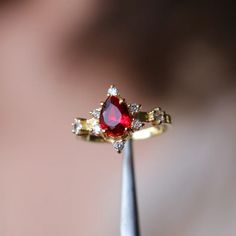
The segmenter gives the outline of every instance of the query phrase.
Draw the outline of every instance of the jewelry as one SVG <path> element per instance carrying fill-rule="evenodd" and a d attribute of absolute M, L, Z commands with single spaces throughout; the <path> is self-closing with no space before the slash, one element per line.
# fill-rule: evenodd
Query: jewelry
<path fill-rule="evenodd" d="M 80 136 L 87 141 L 104 142 L 108 142 L 112 143 L 115 150 L 120 153 L 124 147 L 126 141 L 131 138 L 134 140 L 139 140 L 146 139 L 152 136 L 162 134 L 167 128 L 168 124 L 171 124 L 171 117 L 159 107 L 155 108 L 149 112 L 145 112 L 141 111 L 141 104 L 127 104 L 124 98 L 121 97 L 117 88 L 113 85 L 108 89 L 106 101 L 101 103 L 99 108 L 95 109 L 91 112 L 92 117 L 91 119 L 79 118 L 75 118 L 72 124 L 72 131 L 75 135 Z"/>

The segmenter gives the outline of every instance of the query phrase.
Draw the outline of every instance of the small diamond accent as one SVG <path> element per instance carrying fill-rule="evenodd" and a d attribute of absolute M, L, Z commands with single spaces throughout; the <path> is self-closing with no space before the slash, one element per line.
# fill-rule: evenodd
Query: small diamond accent
<path fill-rule="evenodd" d="M 121 141 L 117 141 L 113 143 L 113 146 L 116 151 L 120 153 L 123 149 L 125 144 L 125 141 L 123 140 L 119 140 Z"/>
<path fill-rule="evenodd" d="M 119 93 L 118 89 L 116 87 L 112 86 L 108 89 L 108 93 L 107 91 L 108 95 L 113 96 L 117 96 Z"/>
<path fill-rule="evenodd" d="M 91 113 L 91 114 L 94 118 L 99 119 L 100 116 L 101 108 L 97 108 L 99 109 L 94 109 Z"/>
<path fill-rule="evenodd" d="M 144 124 L 140 121 L 136 119 L 136 121 L 135 119 L 132 123 L 132 129 L 135 130 L 139 130 L 143 125 Z"/>
<path fill-rule="evenodd" d="M 75 120 L 75 121 L 76 122 L 72 123 L 72 128 L 73 126 L 72 132 L 77 135 L 79 134 L 82 129 L 82 125 L 80 121 L 79 120 Z"/>
<path fill-rule="evenodd" d="M 130 112 L 132 113 L 136 113 L 140 111 L 141 107 L 141 105 L 139 104 L 130 104 L 129 107 Z"/>
<path fill-rule="evenodd" d="M 156 110 L 154 113 L 154 118 L 155 120 L 160 122 L 161 123 L 165 121 L 165 119 L 164 112 L 160 110 Z"/>
<path fill-rule="evenodd" d="M 95 135 L 99 135 L 101 133 L 101 129 L 99 124 L 94 124 L 92 129 L 92 133 Z"/>

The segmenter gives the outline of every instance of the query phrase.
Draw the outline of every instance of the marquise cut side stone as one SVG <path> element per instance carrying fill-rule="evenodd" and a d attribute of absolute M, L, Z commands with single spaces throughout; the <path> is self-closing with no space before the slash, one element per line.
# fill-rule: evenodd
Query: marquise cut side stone
<path fill-rule="evenodd" d="M 113 146 L 116 151 L 120 153 L 124 148 L 125 144 L 125 140 L 119 140 L 121 141 L 117 141 L 113 143 Z"/>
<path fill-rule="evenodd" d="M 99 119 L 101 110 L 99 107 L 98 109 L 94 109 L 91 113 L 91 114 L 94 118 Z"/>

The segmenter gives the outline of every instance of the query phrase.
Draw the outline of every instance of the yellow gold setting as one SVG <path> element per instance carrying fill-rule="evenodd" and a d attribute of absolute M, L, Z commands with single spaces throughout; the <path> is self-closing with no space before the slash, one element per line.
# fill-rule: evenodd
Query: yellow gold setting
<path fill-rule="evenodd" d="M 75 118 L 72 124 L 72 132 L 77 136 L 79 136 L 88 141 L 101 142 L 108 142 L 112 143 L 115 150 L 119 153 L 121 152 L 125 144 L 126 140 L 131 138 L 134 140 L 141 140 L 145 139 L 161 134 L 167 130 L 167 126 L 171 124 L 171 116 L 164 111 L 159 107 L 155 108 L 148 112 L 141 111 L 141 104 L 131 104 L 127 105 L 129 110 L 130 115 L 132 118 L 132 128 L 125 128 L 125 131 L 123 135 L 116 137 L 112 137 L 106 134 L 106 130 L 101 128 L 99 121 L 100 114 L 104 105 L 104 101 L 100 105 L 100 107 L 90 112 L 93 117 L 89 119 L 81 118 Z M 118 98 L 120 104 L 126 103 L 125 99 L 121 97 L 117 88 L 113 84 L 108 90 L 107 96 L 114 96 Z"/>

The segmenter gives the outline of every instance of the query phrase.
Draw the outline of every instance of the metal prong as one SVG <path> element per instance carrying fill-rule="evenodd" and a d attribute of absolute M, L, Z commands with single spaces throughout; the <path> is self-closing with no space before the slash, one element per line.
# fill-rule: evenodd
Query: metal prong
<path fill-rule="evenodd" d="M 121 104 L 125 102 L 125 100 L 126 99 L 122 98 L 120 99 L 119 100 L 119 104 Z"/>

